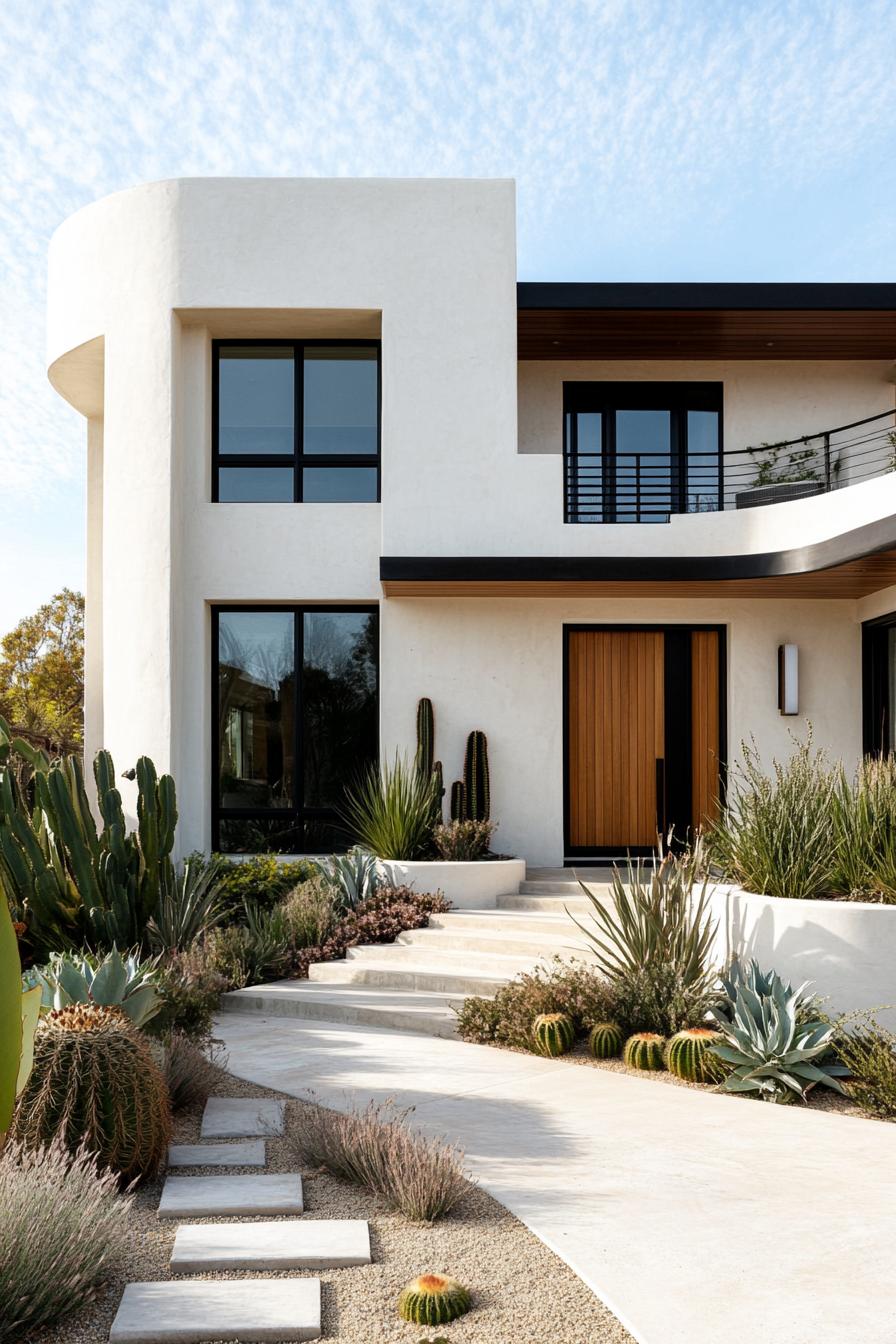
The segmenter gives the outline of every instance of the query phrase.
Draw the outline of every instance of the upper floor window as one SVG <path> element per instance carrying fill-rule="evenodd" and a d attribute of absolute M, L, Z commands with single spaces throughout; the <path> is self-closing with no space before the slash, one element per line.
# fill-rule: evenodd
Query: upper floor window
<path fill-rule="evenodd" d="M 716 510 L 722 506 L 722 383 L 652 383 L 622 382 L 618 383 L 564 383 L 565 522 L 574 523 L 666 522 L 671 514 Z"/>
<path fill-rule="evenodd" d="M 223 502 L 369 502 L 379 500 L 380 446 L 380 342 L 308 342 L 216 340 L 213 344 L 213 500 Z"/>

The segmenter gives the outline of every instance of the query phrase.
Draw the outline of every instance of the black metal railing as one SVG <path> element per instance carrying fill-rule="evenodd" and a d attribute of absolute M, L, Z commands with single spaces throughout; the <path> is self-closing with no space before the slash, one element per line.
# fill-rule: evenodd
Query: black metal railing
<path fill-rule="evenodd" d="M 890 410 L 849 424 L 796 439 L 720 452 L 695 451 L 677 455 L 668 450 L 619 451 L 614 453 L 565 453 L 565 519 L 572 523 L 638 523 L 667 522 L 673 513 L 694 513 L 746 508 L 822 494 L 896 471 L 896 410 Z"/>

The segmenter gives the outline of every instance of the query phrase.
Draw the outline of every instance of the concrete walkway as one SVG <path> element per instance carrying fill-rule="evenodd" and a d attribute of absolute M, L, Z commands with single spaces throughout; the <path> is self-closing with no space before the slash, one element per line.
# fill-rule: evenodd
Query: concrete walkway
<path fill-rule="evenodd" d="M 510 1209 L 582 1277 L 642 1344 L 717 1344 L 720 1339 L 773 1340 L 778 1344 L 894 1344 L 892 1285 L 896 1276 L 896 1125 L 703 1093 L 605 1071 L 447 1040 L 374 1028 L 226 1013 L 216 1023 L 235 1076 L 303 1098 L 310 1088 L 328 1106 L 390 1097 L 416 1107 L 415 1124 L 463 1143 L 469 1167 L 485 1189 Z"/>

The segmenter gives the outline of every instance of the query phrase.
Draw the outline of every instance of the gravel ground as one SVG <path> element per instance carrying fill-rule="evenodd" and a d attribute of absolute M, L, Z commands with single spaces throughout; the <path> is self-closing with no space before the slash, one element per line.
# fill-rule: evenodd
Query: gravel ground
<path fill-rule="evenodd" d="M 633 1344 L 631 1337 L 577 1276 L 503 1207 L 474 1186 L 453 1213 L 431 1226 L 416 1225 L 384 1209 L 375 1197 L 317 1171 L 303 1170 L 306 1218 L 366 1218 L 370 1223 L 373 1265 L 315 1272 L 290 1271 L 290 1275 L 321 1277 L 323 1289 L 323 1338 L 352 1344 L 422 1344 L 441 1336 L 453 1344 Z M 145 1186 L 136 1196 L 130 1226 L 130 1237 L 114 1274 L 99 1300 L 72 1319 L 27 1336 L 27 1344 L 105 1344 L 125 1282 L 167 1279 L 169 1254 L 177 1223 L 155 1217 L 162 1180 Z M 473 1293 L 474 1310 L 452 1325 L 429 1329 L 403 1324 L 395 1311 L 398 1293 L 409 1280 L 426 1271 L 445 1272 L 461 1280 Z M 216 1092 L 224 1096 L 265 1097 L 282 1095 L 221 1073 Z M 180 1115 L 174 1131 L 177 1143 L 198 1140 L 201 1110 Z M 293 1170 L 283 1140 L 267 1139 L 268 1171 Z M 292 1113 L 299 1119 L 303 1103 L 287 1098 Z M 253 1274 L 237 1272 L 202 1277 L 251 1278 Z M 232 1172 L 258 1173 L 259 1168 L 231 1168 Z M 177 1174 L 200 1174 L 200 1169 L 182 1168 Z"/>

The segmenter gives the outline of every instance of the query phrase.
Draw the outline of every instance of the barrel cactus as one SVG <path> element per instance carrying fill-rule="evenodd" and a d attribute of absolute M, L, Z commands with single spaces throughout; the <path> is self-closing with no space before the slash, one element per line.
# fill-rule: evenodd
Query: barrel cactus
<path fill-rule="evenodd" d="M 573 1046 L 575 1039 L 575 1027 L 570 1017 L 562 1013 L 541 1014 L 534 1020 L 532 1032 L 539 1053 L 550 1057 L 554 1057 L 567 1053 Z"/>
<path fill-rule="evenodd" d="M 605 1059 L 615 1057 L 621 1054 L 623 1042 L 622 1032 L 617 1024 L 610 1022 L 603 1022 L 594 1026 L 589 1035 L 588 1042 L 590 1054 L 596 1059 Z"/>
<path fill-rule="evenodd" d="M 17 1105 L 10 1136 L 31 1149 L 52 1143 L 57 1137 L 74 1154 L 83 1144 L 102 1166 L 117 1173 L 123 1185 L 153 1176 L 165 1157 L 172 1125 L 168 1090 L 150 1047 L 117 1008 L 83 1004 L 73 1004 L 49 1013 L 36 1034 L 32 1072 Z"/>
<path fill-rule="evenodd" d="M 718 1056 L 710 1052 L 711 1048 L 722 1040 L 721 1033 L 708 1028 L 694 1028 L 679 1031 L 669 1042 L 666 1052 L 666 1066 L 672 1074 L 688 1082 L 705 1083 L 716 1083 L 722 1081 L 726 1073 L 724 1065 Z"/>
<path fill-rule="evenodd" d="M 441 1325 L 452 1321 L 469 1311 L 472 1304 L 468 1290 L 456 1280 L 442 1274 L 428 1273 L 418 1277 L 404 1288 L 399 1296 L 398 1311 L 403 1320 L 419 1325 Z"/>
<path fill-rule="evenodd" d="M 626 1042 L 623 1057 L 624 1063 L 630 1067 L 646 1071 L 661 1071 L 664 1066 L 664 1054 L 665 1040 L 661 1035 L 651 1032 L 643 1032 L 632 1035 Z"/>

